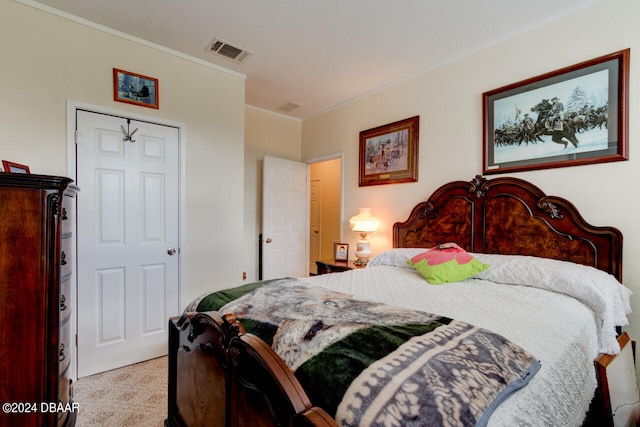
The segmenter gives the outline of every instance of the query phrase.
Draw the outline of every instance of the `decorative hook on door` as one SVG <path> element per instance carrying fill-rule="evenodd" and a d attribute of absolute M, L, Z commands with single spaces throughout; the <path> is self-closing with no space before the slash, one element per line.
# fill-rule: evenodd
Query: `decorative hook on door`
<path fill-rule="evenodd" d="M 130 129 L 130 119 L 127 119 L 127 129 L 125 129 L 123 125 L 120 126 L 124 134 L 123 141 L 127 141 L 136 142 L 132 138 L 135 133 L 138 129 L 139 128 L 137 128 L 131 132 Z"/>

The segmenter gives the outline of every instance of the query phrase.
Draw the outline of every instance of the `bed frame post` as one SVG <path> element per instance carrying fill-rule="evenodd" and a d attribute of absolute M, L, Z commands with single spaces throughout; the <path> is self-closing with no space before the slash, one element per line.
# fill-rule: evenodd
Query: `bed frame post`
<path fill-rule="evenodd" d="M 169 388 L 168 417 L 164 425 L 168 427 L 189 426 L 203 426 L 221 427 L 229 425 L 228 406 L 228 368 L 229 364 L 228 347 L 228 337 L 245 332 L 240 324 L 226 324 L 218 313 L 210 312 L 206 313 L 187 313 L 169 320 L 169 352 L 168 356 Z"/>
<path fill-rule="evenodd" d="M 187 313 L 169 320 L 169 392 L 168 417 L 165 421 L 165 427 L 211 427 L 244 426 L 260 427 L 291 426 L 336 426 L 335 422 L 324 410 L 313 406 L 292 372 L 270 347 L 252 334 L 248 334 L 232 314 L 222 316 L 215 312 L 201 313 Z"/>
<path fill-rule="evenodd" d="M 175 427 L 176 425 L 172 418 L 177 414 L 176 395 L 177 371 L 177 362 L 176 364 L 178 335 L 176 328 L 172 327 L 172 320 L 169 321 L 168 336 L 168 345 L 169 349 L 168 354 L 168 405 L 167 412 L 168 416 L 164 423 L 166 427 Z"/>

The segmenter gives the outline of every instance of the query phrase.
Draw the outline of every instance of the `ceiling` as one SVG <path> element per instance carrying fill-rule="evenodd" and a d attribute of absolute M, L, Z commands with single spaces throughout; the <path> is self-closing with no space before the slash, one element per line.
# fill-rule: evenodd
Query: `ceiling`
<path fill-rule="evenodd" d="M 300 119 L 308 118 L 365 94 L 393 84 L 591 5 L 599 0 L 280 0 L 39 0 L 35 5 L 41 4 L 213 64 L 246 75 L 246 104 Z M 207 52 L 207 46 L 217 37 L 233 45 L 254 52 L 241 63 Z M 288 111 L 279 107 L 289 103 L 301 105 Z M 152 76 L 151 70 L 131 70 Z"/>

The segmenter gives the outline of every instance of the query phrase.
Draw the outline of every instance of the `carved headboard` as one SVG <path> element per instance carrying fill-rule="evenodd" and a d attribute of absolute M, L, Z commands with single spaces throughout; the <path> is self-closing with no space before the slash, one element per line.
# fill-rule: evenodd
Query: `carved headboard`
<path fill-rule="evenodd" d="M 446 242 L 455 242 L 470 252 L 495 254 L 528 255 L 569 261 L 595 267 L 611 273 L 622 283 L 622 233 L 615 227 L 599 227 L 588 224 L 570 201 L 559 197 L 548 196 L 533 184 L 518 178 L 502 177 L 489 180 L 479 175 L 470 181 L 454 181 L 440 187 L 427 200 L 415 206 L 406 221 L 395 223 L 393 229 L 393 247 L 430 247 Z"/>

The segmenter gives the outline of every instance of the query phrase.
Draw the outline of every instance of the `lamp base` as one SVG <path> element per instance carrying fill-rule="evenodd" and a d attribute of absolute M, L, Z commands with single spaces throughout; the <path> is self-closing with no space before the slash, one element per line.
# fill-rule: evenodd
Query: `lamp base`
<path fill-rule="evenodd" d="M 359 257 L 354 261 L 354 265 L 361 267 L 363 267 L 367 265 L 369 261 L 369 258 L 365 258 Z"/>
<path fill-rule="evenodd" d="M 357 242 L 356 250 L 355 255 L 358 259 L 353 263 L 357 266 L 366 266 L 368 262 L 371 257 L 370 243 L 366 239 L 366 232 L 361 234 L 362 239 Z"/>

